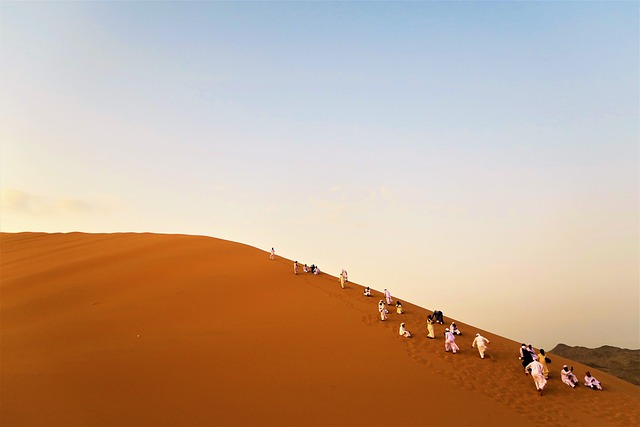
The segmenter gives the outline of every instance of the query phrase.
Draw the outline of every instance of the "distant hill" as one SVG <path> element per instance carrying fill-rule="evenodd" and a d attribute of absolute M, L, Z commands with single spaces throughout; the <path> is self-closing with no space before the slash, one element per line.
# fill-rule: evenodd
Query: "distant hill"
<path fill-rule="evenodd" d="M 636 385 L 640 385 L 640 350 L 635 350 L 623 349 L 611 346 L 604 346 L 594 349 L 577 346 L 573 347 L 563 344 L 559 344 L 550 352 L 601 370 Z"/>

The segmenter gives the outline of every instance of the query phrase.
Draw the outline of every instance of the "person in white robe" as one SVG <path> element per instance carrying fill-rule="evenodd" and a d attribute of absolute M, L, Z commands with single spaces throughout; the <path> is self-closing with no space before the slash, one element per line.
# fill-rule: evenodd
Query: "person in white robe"
<path fill-rule="evenodd" d="M 449 329 L 450 329 L 450 332 L 455 335 L 462 335 L 461 331 L 457 328 L 457 326 L 455 322 L 452 322 Z"/>
<path fill-rule="evenodd" d="M 543 390 L 545 386 L 547 381 L 544 377 L 543 370 L 543 366 L 539 362 L 534 360 L 528 364 L 525 368 L 525 374 L 531 374 L 534 380 L 535 385 L 538 392 L 541 397 L 543 394 Z"/>
<path fill-rule="evenodd" d="M 445 351 L 447 352 L 451 350 L 453 354 L 456 354 L 459 349 L 459 348 L 455 342 L 455 336 L 450 332 L 451 331 L 447 328 L 446 327 L 444 337 L 445 335 Z"/>
<path fill-rule="evenodd" d="M 562 382 L 574 388 L 578 385 L 578 380 L 577 378 L 572 371 L 573 369 L 569 369 L 568 365 L 564 365 L 562 370 L 561 371 L 561 376 Z"/>
<path fill-rule="evenodd" d="M 405 329 L 405 323 L 401 323 L 400 327 L 399 328 L 399 335 L 400 335 L 410 339 L 411 335 L 409 331 Z"/>
<path fill-rule="evenodd" d="M 344 269 L 341 270 L 341 274 L 344 278 L 344 281 L 347 282 L 348 282 L 348 274 L 346 270 Z"/>
<path fill-rule="evenodd" d="M 478 333 L 476 333 L 476 335 L 472 344 L 473 349 L 476 345 L 481 358 L 484 359 L 484 355 L 487 348 L 487 344 L 491 342 L 486 338 L 482 336 Z"/>
<path fill-rule="evenodd" d="M 306 265 L 308 264 L 304 264 L 303 269 L 304 272 L 307 273 L 310 271 L 308 266 Z"/>
<path fill-rule="evenodd" d="M 340 274 L 339 279 L 340 284 L 343 290 L 345 287 L 345 278 L 343 274 Z"/>
<path fill-rule="evenodd" d="M 385 289 L 384 292 L 387 305 L 392 305 L 392 298 L 389 290 L 387 289 Z"/>
<path fill-rule="evenodd" d="M 294 274 L 297 275 L 298 273 L 298 262 L 296 261 L 295 260 L 293 268 L 294 270 Z"/>
<path fill-rule="evenodd" d="M 594 390 L 603 390 L 603 389 L 600 382 L 587 371 L 585 376 L 584 378 L 585 382 L 584 385 Z"/>
<path fill-rule="evenodd" d="M 386 308 L 383 300 L 380 300 L 379 302 L 378 309 L 380 313 L 381 319 L 383 321 L 387 319 L 387 315 L 388 311 Z"/>
<path fill-rule="evenodd" d="M 272 248 L 270 254 L 270 260 L 274 260 L 275 258 L 275 251 L 273 247 Z"/>

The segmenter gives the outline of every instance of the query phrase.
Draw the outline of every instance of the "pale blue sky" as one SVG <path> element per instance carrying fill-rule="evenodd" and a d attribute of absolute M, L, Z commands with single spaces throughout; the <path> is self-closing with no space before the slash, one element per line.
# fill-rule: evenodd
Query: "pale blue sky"
<path fill-rule="evenodd" d="M 639 218 L 639 4 L 632 2 L 10 2 L 0 2 L 1 117 L 0 140 L 1 231 L 141 231 L 203 234 L 246 243 L 267 250 L 273 245 L 284 257 L 317 264 L 332 275 L 347 267 L 353 280 L 380 290 L 387 287 L 398 296 L 516 340 L 549 348 L 560 342 L 572 345 L 640 347 Z"/>

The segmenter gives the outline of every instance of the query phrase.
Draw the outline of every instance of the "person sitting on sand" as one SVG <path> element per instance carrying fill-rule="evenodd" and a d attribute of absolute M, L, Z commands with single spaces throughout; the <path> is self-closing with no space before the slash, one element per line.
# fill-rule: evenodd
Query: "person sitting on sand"
<path fill-rule="evenodd" d="M 428 333 L 427 338 L 432 339 L 436 338 L 435 337 L 434 328 L 433 324 L 434 325 L 433 315 L 429 315 L 427 318 L 427 325 Z"/>
<path fill-rule="evenodd" d="M 490 341 L 486 338 L 482 336 L 478 333 L 476 333 L 476 337 L 475 337 L 471 347 L 474 348 L 477 344 L 478 351 L 481 358 L 484 359 L 484 354 L 486 350 L 487 346 L 487 345 Z"/>
<path fill-rule="evenodd" d="M 433 318 L 435 322 L 435 323 L 444 324 L 443 314 L 442 311 L 436 310 L 433 313 Z"/>
<path fill-rule="evenodd" d="M 444 334 L 445 338 L 445 351 L 447 352 L 451 350 L 453 354 L 456 354 L 459 349 L 455 342 L 455 337 L 450 331 L 447 327 Z"/>
<path fill-rule="evenodd" d="M 387 305 L 392 305 L 392 298 L 389 290 L 388 289 L 384 289 L 384 292 Z"/>
<path fill-rule="evenodd" d="M 368 286 L 364 288 L 363 294 L 365 297 L 369 297 L 371 296 L 370 289 Z"/>
<path fill-rule="evenodd" d="M 409 338 L 411 337 L 411 335 L 409 331 L 405 329 L 405 323 L 401 323 L 399 329 L 399 335 Z"/>
<path fill-rule="evenodd" d="M 584 385 L 594 390 L 601 390 L 603 389 L 600 382 L 587 371 L 584 379 L 585 381 Z"/>
<path fill-rule="evenodd" d="M 308 273 L 310 270 L 308 266 L 306 265 L 308 264 L 304 264 L 303 269 L 304 273 Z"/>
<path fill-rule="evenodd" d="M 387 315 L 388 311 L 386 308 L 383 300 L 380 300 L 379 303 L 378 307 L 380 314 L 382 322 L 383 321 L 387 319 Z"/>
<path fill-rule="evenodd" d="M 403 304 L 399 301 L 397 301 L 396 304 L 396 308 L 397 314 L 403 314 L 404 312 L 402 305 Z"/>
<path fill-rule="evenodd" d="M 314 275 L 319 275 L 320 271 L 318 266 L 312 265 L 312 271 Z"/>
<path fill-rule="evenodd" d="M 544 377 L 542 364 L 537 361 L 532 361 L 527 365 L 525 367 L 525 374 L 531 374 L 534 380 L 535 385 L 538 392 L 541 397 L 543 394 L 543 390 L 546 384 L 546 380 Z"/>
<path fill-rule="evenodd" d="M 562 370 L 561 371 L 561 376 L 562 382 L 574 388 L 578 385 L 578 380 L 574 373 L 573 372 L 573 367 L 570 368 L 566 365 L 564 365 Z"/>
<path fill-rule="evenodd" d="M 461 331 L 457 328 L 457 326 L 455 322 L 452 322 L 449 329 L 450 329 L 450 332 L 455 335 L 462 335 Z"/>

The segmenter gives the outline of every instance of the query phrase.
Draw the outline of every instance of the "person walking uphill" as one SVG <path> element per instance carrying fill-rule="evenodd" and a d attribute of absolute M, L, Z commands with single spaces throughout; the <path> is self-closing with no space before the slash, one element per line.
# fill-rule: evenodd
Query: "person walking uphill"
<path fill-rule="evenodd" d="M 384 289 L 384 292 L 387 305 L 392 305 L 393 300 L 392 299 L 390 292 L 388 289 Z"/>
<path fill-rule="evenodd" d="M 428 333 L 427 338 L 433 339 L 435 338 L 434 327 L 434 320 L 432 315 L 429 315 L 427 318 L 427 325 Z"/>
<path fill-rule="evenodd" d="M 531 374 L 534 380 L 535 385 L 538 392 L 541 397 L 543 394 L 543 390 L 545 386 L 547 381 L 544 377 L 542 364 L 534 360 L 525 366 L 525 374 Z"/>
<path fill-rule="evenodd" d="M 548 380 L 549 378 L 549 374 L 548 363 L 551 363 L 551 359 L 547 357 L 545 352 L 544 349 L 540 349 L 538 355 L 538 362 L 540 362 L 543 367 L 543 372 L 544 378 Z"/>
<path fill-rule="evenodd" d="M 522 366 L 525 367 L 530 364 L 534 360 L 533 356 L 529 350 L 527 348 L 526 344 L 522 343 L 520 350 L 520 355 L 519 359 L 522 360 Z"/>
<path fill-rule="evenodd" d="M 383 300 L 380 300 L 379 302 L 378 309 L 380 313 L 381 320 L 383 321 L 387 319 L 387 315 L 388 311 L 386 308 Z"/>
<path fill-rule="evenodd" d="M 345 278 L 344 274 L 341 273 L 339 276 L 339 281 L 342 288 L 343 290 L 345 287 Z"/>
<path fill-rule="evenodd" d="M 274 260 L 275 258 L 275 251 L 273 247 L 271 249 L 270 256 L 270 260 Z"/>
<path fill-rule="evenodd" d="M 487 348 L 487 345 L 490 341 L 486 338 L 482 336 L 478 333 L 476 333 L 476 337 L 475 337 L 471 347 L 474 348 L 477 344 L 478 351 L 480 355 L 481 358 L 484 359 L 484 354 Z"/>
<path fill-rule="evenodd" d="M 453 354 L 456 354 L 459 349 L 455 342 L 455 337 L 450 331 L 447 327 L 444 334 L 445 338 L 445 351 L 447 352 L 451 350 Z"/>

